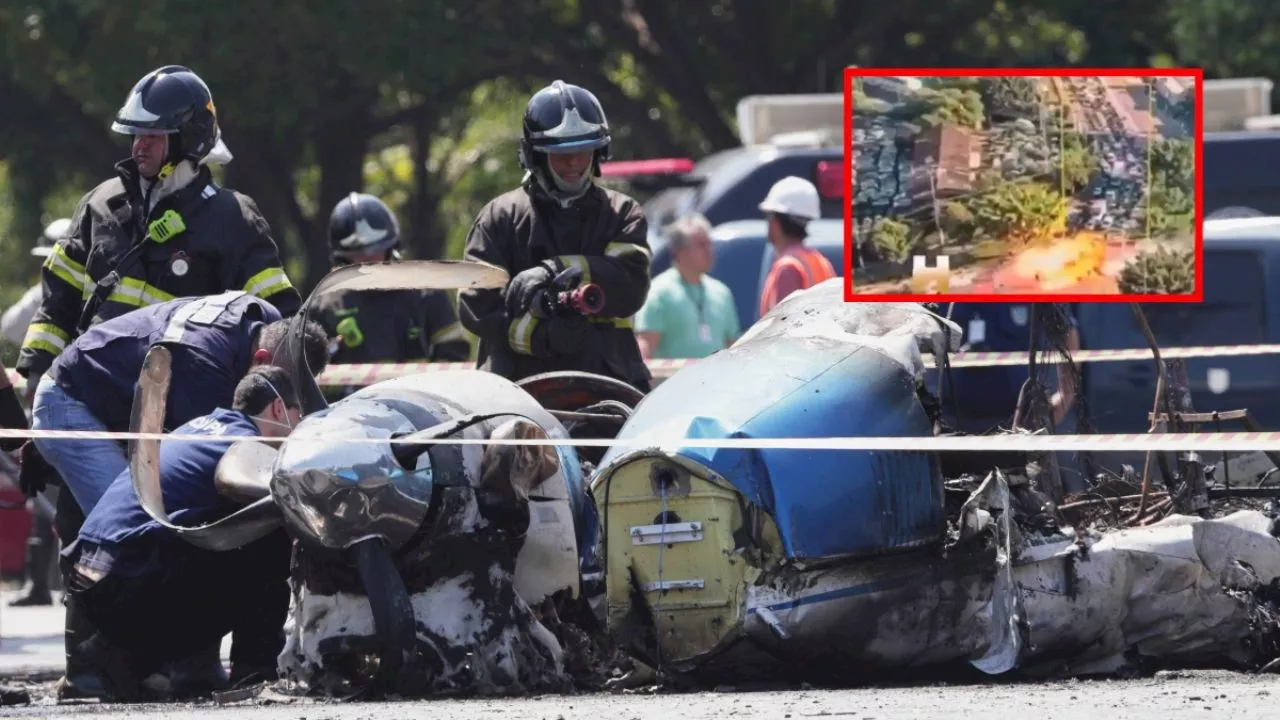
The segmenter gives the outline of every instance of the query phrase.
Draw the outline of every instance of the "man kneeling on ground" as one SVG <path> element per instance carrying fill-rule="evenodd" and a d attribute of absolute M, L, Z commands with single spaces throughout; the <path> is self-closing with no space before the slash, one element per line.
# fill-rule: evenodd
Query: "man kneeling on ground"
<path fill-rule="evenodd" d="M 124 702 L 144 699 L 144 680 L 168 662 L 180 660 L 232 634 L 231 683 L 276 679 L 276 658 L 284 647 L 283 627 L 288 609 L 291 541 L 282 528 L 237 550 L 218 552 L 195 547 L 153 521 L 134 492 L 132 472 L 127 469 L 116 478 L 87 517 L 76 541 L 63 552 L 62 562 L 68 589 L 98 630 L 79 649 L 105 672 L 106 694 Z M 210 435 L 209 441 L 165 440 L 160 443 L 159 467 L 164 503 L 174 523 L 190 527 L 210 523 L 236 510 L 238 506 L 220 495 L 214 481 L 215 468 L 232 443 L 217 438 L 229 436 L 286 437 L 301 418 L 296 389 L 285 371 L 273 366 L 259 366 L 250 371 L 236 387 L 231 409 L 219 408 L 176 429 L 175 434 Z"/>

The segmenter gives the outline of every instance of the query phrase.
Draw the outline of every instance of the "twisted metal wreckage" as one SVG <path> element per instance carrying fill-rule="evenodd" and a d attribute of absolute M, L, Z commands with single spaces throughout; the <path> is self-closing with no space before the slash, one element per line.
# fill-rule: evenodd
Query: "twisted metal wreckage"
<path fill-rule="evenodd" d="M 869 670 L 967 663 L 987 673 L 1071 674 L 1114 671 L 1137 661 L 1257 666 L 1274 656 L 1278 625 L 1268 613 L 1280 566 L 1272 516 L 1251 510 L 1209 520 L 1205 469 L 1194 455 L 1181 456 L 1157 494 L 1144 467 L 1137 519 L 1183 510 L 1148 525 L 1099 531 L 1080 514 L 1089 504 L 1113 511 L 1133 493 L 1100 483 L 1076 493 L 1111 496 L 1072 502 L 1063 493 L 1055 457 L 912 452 L 662 447 L 667 439 L 930 436 L 943 433 L 937 399 L 924 385 L 925 353 L 933 355 L 945 382 L 948 354 L 960 347 L 960 327 L 919 304 L 843 302 L 839 278 L 785 299 L 730 348 L 684 368 L 645 396 L 620 382 L 584 373 L 554 373 L 517 383 L 474 370 L 425 373 L 374 383 L 328 407 L 296 347 L 290 353 L 307 416 L 278 449 L 254 441 L 235 444 L 219 465 L 218 486 L 246 506 L 216 523 L 196 528 L 169 524 L 155 467 L 157 441 L 136 441 L 133 451 L 134 484 L 148 512 L 190 542 L 212 549 L 236 548 L 283 525 L 297 541 L 283 673 L 305 691 L 347 696 L 566 690 L 585 674 L 573 655 L 603 637 L 639 662 L 702 683 L 766 677 L 847 678 Z M 345 267 L 326 277 L 296 318 L 302 323 L 314 298 L 338 288 L 503 287 L 503 270 L 472 263 L 414 262 Z M 164 352 L 152 351 L 135 400 L 134 431 L 157 431 L 163 418 L 168 374 Z M 460 445 L 426 441 L 444 438 L 616 438 L 629 442 L 603 452 L 580 445 Z M 1032 375 L 1015 416 L 1015 432 L 1047 423 L 1047 403 L 1032 354 Z M 1184 421 L 1189 397 L 1156 404 L 1170 424 Z M 1174 386 L 1151 340 L 1160 370 L 1159 401 Z M 992 470 L 974 475 L 962 471 L 985 461 Z M 1051 305 L 1032 318 L 1052 325 Z M 343 442 L 346 438 L 401 440 L 395 443 Z"/>

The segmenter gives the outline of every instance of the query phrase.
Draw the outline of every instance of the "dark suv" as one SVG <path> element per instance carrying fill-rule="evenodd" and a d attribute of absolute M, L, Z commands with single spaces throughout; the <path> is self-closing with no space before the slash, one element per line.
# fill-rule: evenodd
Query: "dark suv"
<path fill-rule="evenodd" d="M 713 226 L 737 220 L 761 219 L 759 206 L 774 183 L 787 176 L 801 177 L 813 182 L 820 192 L 822 217 L 844 221 L 844 159 L 840 147 L 785 147 L 761 145 L 734 148 L 712 154 L 695 163 L 684 161 L 685 168 L 678 168 L 681 161 L 664 160 L 606 163 L 602 168 L 603 177 L 622 179 L 638 198 L 650 194 L 644 205 L 649 225 L 649 241 L 655 252 L 663 243 L 661 229 L 680 216 L 696 212 L 705 216 Z M 684 172 L 671 172 L 673 166 Z"/>

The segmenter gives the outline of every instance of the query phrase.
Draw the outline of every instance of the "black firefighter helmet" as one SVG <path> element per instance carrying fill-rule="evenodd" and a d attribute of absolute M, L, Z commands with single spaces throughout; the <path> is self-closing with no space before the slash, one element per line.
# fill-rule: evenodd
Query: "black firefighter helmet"
<path fill-rule="evenodd" d="M 171 136 L 165 163 L 173 166 L 184 159 L 199 163 L 219 144 L 221 136 L 216 117 L 216 111 L 209 88 L 201 78 L 188 68 L 178 65 L 168 65 L 149 72 L 135 84 L 122 106 L 117 112 L 111 128 L 115 132 L 128 135 L 153 135 L 162 134 Z"/>
<path fill-rule="evenodd" d="M 583 196 L 593 177 L 599 177 L 601 163 L 610 159 L 612 138 L 604 110 L 594 94 L 579 86 L 557 80 L 532 96 L 525 110 L 519 156 L 521 165 L 545 192 L 564 203 Z M 547 161 L 547 154 L 584 152 L 593 151 L 592 171 L 584 174 L 579 182 L 573 185 L 566 183 L 552 172 Z"/>
<path fill-rule="evenodd" d="M 370 194 L 352 192 L 332 209 L 329 225 L 329 243 L 334 264 L 349 262 L 352 254 L 388 252 L 398 248 L 400 243 L 400 231 L 396 216 L 382 200 Z"/>

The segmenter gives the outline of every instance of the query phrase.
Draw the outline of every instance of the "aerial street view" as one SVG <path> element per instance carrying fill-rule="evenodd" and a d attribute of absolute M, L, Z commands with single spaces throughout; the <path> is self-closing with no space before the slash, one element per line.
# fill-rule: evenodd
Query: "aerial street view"
<path fill-rule="evenodd" d="M 1195 84 L 1192 76 L 946 77 L 865 77 L 854 79 L 852 119 L 853 185 L 853 238 L 859 262 L 853 282 L 854 293 L 1118 295 L 1147 294 L 1195 294 Z M 947 269 L 945 284 L 912 273 L 920 266 Z"/>

